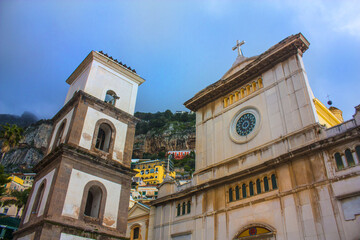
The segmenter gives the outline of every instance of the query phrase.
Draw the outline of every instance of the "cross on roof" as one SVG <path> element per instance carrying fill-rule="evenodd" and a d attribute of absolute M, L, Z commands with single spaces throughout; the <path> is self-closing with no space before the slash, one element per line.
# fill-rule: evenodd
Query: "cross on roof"
<path fill-rule="evenodd" d="M 237 44 L 231 49 L 234 50 L 238 49 L 238 56 L 243 56 L 240 46 L 241 46 L 246 43 L 244 42 L 246 41 L 241 41 L 241 43 L 238 39 L 237 42 Z"/>

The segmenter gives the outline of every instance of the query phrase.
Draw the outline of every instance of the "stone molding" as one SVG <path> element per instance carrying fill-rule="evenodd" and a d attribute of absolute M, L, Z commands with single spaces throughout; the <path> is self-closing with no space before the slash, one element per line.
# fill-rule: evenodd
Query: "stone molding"
<path fill-rule="evenodd" d="M 317 152 L 322 151 L 339 144 L 342 144 L 347 141 L 351 141 L 360 137 L 360 126 L 356 127 L 336 136 L 323 139 L 299 148 L 281 155 L 281 156 L 272 159 L 256 166 L 216 179 L 213 179 L 205 183 L 199 184 L 188 188 L 183 190 L 183 191 L 170 194 L 152 201 L 151 204 L 152 206 L 156 206 L 164 203 L 171 200 L 175 200 L 187 197 L 201 191 L 218 186 L 232 183 L 238 179 L 248 177 L 250 172 L 253 175 L 261 173 L 271 168 L 275 168 L 276 167 L 292 160 L 303 156 L 312 155 Z M 313 185 L 320 184 L 318 183 L 314 183 Z M 347 178 L 344 175 L 343 178 Z M 340 179 L 335 179 L 336 181 Z"/>

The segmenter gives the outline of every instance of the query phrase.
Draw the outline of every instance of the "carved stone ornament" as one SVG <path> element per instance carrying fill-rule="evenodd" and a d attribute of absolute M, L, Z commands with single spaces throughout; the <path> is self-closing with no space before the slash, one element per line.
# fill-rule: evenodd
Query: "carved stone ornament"
<path fill-rule="evenodd" d="M 241 143 L 239 144 L 245 143 L 249 141 L 256 136 L 259 131 L 261 127 L 261 116 L 258 110 L 254 107 L 246 107 L 237 112 L 233 118 L 230 125 L 230 138 L 236 143 Z"/>

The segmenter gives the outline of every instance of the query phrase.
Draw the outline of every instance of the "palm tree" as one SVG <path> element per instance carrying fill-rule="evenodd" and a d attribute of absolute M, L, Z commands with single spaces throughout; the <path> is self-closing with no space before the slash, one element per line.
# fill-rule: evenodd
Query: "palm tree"
<path fill-rule="evenodd" d="M 3 203 L 4 206 L 8 205 L 14 205 L 18 208 L 17 209 L 16 217 L 18 217 L 18 214 L 21 209 L 27 202 L 31 189 L 32 188 L 29 188 L 22 191 L 15 190 L 10 192 L 9 197 L 12 197 L 12 199 L 5 200 Z"/>
<path fill-rule="evenodd" d="M 14 125 L 9 126 L 11 125 L 7 124 L 1 126 L 0 136 L 0 140 L 3 140 L 1 149 L 2 155 L 0 163 L 3 159 L 6 153 L 10 151 L 13 148 L 17 146 L 23 137 L 23 129 L 14 124 Z"/>
<path fill-rule="evenodd" d="M 12 180 L 8 177 L 10 176 L 4 172 L 4 168 L 1 164 L 0 166 L 0 198 L 5 194 L 6 190 L 6 184 L 10 182 Z"/>

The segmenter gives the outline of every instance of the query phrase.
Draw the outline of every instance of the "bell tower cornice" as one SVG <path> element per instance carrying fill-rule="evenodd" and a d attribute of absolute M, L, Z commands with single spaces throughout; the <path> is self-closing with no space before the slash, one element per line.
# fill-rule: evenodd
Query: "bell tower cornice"
<path fill-rule="evenodd" d="M 139 85 L 140 85 L 145 82 L 145 79 L 141 78 L 135 71 L 136 70 L 130 70 L 130 68 L 117 61 L 106 55 L 96 51 L 91 51 L 88 55 L 74 71 L 69 77 L 66 81 L 70 86 L 87 67 L 90 64 L 95 60 L 103 64 L 113 70 L 128 77 Z"/>

